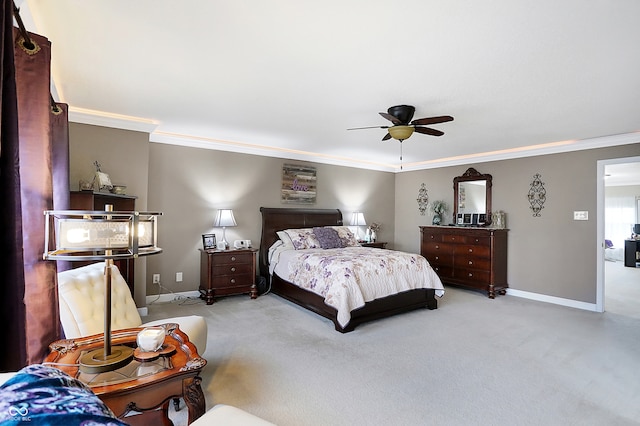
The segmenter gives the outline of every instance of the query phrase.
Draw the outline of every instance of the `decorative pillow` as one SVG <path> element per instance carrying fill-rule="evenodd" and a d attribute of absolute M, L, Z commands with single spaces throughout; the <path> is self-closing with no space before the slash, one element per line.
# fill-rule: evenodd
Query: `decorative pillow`
<path fill-rule="evenodd" d="M 344 247 L 342 240 L 336 230 L 330 227 L 314 227 L 313 231 L 316 237 L 319 242 L 322 249 L 340 248 Z"/>
<path fill-rule="evenodd" d="M 32 365 L 24 368 L 0 387 L 0 421 L 3 425 L 8 424 L 57 425 L 127 426 L 126 424 L 115 417 L 109 408 L 82 382 L 69 376 L 60 370 L 42 365 Z"/>
<path fill-rule="evenodd" d="M 342 247 L 355 247 L 360 246 L 356 238 L 350 229 L 346 226 L 331 226 L 329 227 L 336 230 L 339 236 L 342 241 Z"/>
<path fill-rule="evenodd" d="M 315 236 L 312 228 L 302 228 L 298 229 L 288 229 L 284 231 L 290 238 L 295 249 L 295 250 L 310 249 L 320 248 L 321 247 L 319 242 Z"/>
<path fill-rule="evenodd" d="M 293 243 L 289 235 L 284 231 L 277 231 L 276 233 L 285 246 L 290 246 L 292 249 L 293 247 Z"/>

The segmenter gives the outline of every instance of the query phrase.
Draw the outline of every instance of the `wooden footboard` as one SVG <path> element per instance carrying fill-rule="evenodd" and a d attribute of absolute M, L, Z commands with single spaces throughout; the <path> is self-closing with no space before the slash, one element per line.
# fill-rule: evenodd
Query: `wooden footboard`
<path fill-rule="evenodd" d="M 351 321 L 343 328 L 337 320 L 337 310 L 326 304 L 321 296 L 290 283 L 275 275 L 273 277 L 271 291 L 276 294 L 294 303 L 318 314 L 332 321 L 336 330 L 344 333 L 352 331 L 359 325 L 366 322 L 387 317 L 421 308 L 437 309 L 437 302 L 434 289 L 416 289 L 368 302 L 362 307 L 351 312 Z"/>

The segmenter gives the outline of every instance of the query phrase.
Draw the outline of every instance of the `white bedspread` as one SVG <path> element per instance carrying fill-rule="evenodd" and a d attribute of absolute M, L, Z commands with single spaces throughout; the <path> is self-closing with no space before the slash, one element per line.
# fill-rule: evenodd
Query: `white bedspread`
<path fill-rule="evenodd" d="M 420 255 L 383 249 L 358 247 L 333 249 L 281 250 L 271 258 L 270 270 L 282 278 L 290 282 L 324 297 L 326 303 L 338 311 L 337 319 L 340 325 L 344 327 L 349 323 L 352 311 L 362 306 L 367 302 L 401 292 L 419 288 L 431 288 L 436 290 L 436 295 L 440 297 L 444 294 L 444 288 L 440 280 L 425 258 Z"/>

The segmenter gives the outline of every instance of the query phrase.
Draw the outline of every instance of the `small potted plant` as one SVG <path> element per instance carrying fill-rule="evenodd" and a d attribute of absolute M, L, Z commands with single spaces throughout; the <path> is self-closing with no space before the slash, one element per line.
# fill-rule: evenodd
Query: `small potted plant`
<path fill-rule="evenodd" d="M 440 225 L 442 221 L 442 216 L 448 209 L 446 202 L 441 200 L 437 200 L 432 202 L 431 207 L 433 214 L 432 225 Z"/>

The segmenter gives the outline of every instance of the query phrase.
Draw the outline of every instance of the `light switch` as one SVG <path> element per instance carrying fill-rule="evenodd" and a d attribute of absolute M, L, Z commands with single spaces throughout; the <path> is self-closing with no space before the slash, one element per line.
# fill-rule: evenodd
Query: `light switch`
<path fill-rule="evenodd" d="M 574 211 L 574 220 L 588 220 L 588 211 Z"/>

